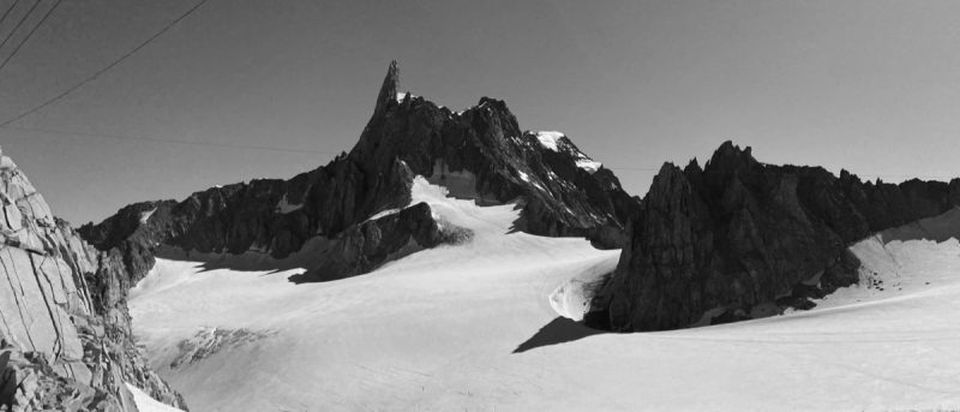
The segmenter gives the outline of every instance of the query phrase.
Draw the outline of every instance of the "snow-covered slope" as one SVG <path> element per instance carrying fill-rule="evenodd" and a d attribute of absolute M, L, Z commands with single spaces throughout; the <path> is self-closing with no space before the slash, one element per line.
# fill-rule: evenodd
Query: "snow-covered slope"
<path fill-rule="evenodd" d="M 300 270 L 272 272 L 242 271 L 224 264 L 207 267 L 201 262 L 159 260 L 153 271 L 132 291 L 130 304 L 136 330 L 156 368 L 185 396 L 192 410 L 844 410 L 960 407 L 960 391 L 956 385 L 960 362 L 956 349 L 960 339 L 960 243 L 900 240 L 885 244 L 875 237 L 853 247 L 873 279 L 883 279 L 883 291 L 873 282 L 839 291 L 825 299 L 817 310 L 728 325 L 655 333 L 597 334 L 557 315 L 577 317 L 579 300 L 556 292 L 562 284 L 571 289 L 615 268 L 619 252 L 594 250 L 586 240 L 534 236 L 510 230 L 518 212 L 510 205 L 486 207 L 444 197 L 443 190 L 417 179 L 413 201 L 427 201 L 442 220 L 475 232 L 470 242 L 422 251 L 388 264 L 367 275 L 323 283 L 293 284 L 286 279 Z"/>
<path fill-rule="evenodd" d="M 133 396 L 136 405 L 139 412 L 182 412 L 182 410 L 165 404 L 154 399 L 148 394 L 130 383 L 126 383 L 126 386 Z"/>

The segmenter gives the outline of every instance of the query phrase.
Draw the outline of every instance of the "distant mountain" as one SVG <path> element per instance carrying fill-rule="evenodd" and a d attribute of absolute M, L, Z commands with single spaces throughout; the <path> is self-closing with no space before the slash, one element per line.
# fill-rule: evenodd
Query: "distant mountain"
<path fill-rule="evenodd" d="M 618 266 L 596 293 L 585 321 L 595 327 L 620 331 L 644 331 L 683 328 L 696 323 L 707 324 L 754 318 L 778 313 L 786 307 L 810 307 L 808 298 L 821 297 L 839 287 L 857 283 L 860 263 L 847 249 L 851 244 L 877 232 L 950 211 L 960 204 L 960 179 L 944 182 L 912 180 L 899 184 L 865 182 L 843 170 L 838 178 L 821 167 L 778 166 L 761 163 L 753 157 L 750 148 L 742 149 L 726 141 L 702 169 L 694 160 L 682 170 L 671 164 L 664 164 L 642 202 L 641 212 L 631 225 L 631 240 L 624 248 Z"/>
<path fill-rule="evenodd" d="M 126 303 L 127 285 L 112 283 L 108 279 L 125 279 L 124 265 L 86 244 L 66 222 L 53 216 L 48 205 L 13 161 L 0 152 L 0 238 L 3 246 L 0 250 L 0 373 L 0 408 L 11 405 L 13 410 L 52 410 L 75 411 L 83 410 L 136 411 L 137 407 L 126 384 L 141 388 L 155 398 L 183 408 L 183 400 L 146 366 L 133 339 Z"/>
<path fill-rule="evenodd" d="M 428 204 L 411 205 L 410 189 L 415 176 L 424 176 L 429 182 L 447 187 L 453 196 L 475 200 L 479 204 L 502 204 L 514 201 L 522 211 L 514 229 L 540 235 L 589 237 L 598 247 L 617 248 L 625 244 L 627 218 L 636 211 L 639 200 L 628 195 L 612 172 L 582 153 L 563 133 L 522 131 L 504 102 L 484 97 L 478 105 L 458 113 L 400 89 L 398 65 L 393 61 L 380 89 L 374 112 L 354 148 L 326 165 L 288 180 L 267 179 L 207 189 L 180 201 L 155 201 L 129 205 L 105 221 L 80 227 L 81 235 L 100 250 L 115 255 L 125 263 L 133 277 L 125 282 L 135 283 L 149 271 L 159 250 L 166 247 L 195 252 L 227 254 L 260 253 L 273 260 L 295 260 L 310 271 L 297 280 L 330 280 L 367 272 L 387 261 L 443 243 L 456 242 L 469 235 L 435 221 Z"/>

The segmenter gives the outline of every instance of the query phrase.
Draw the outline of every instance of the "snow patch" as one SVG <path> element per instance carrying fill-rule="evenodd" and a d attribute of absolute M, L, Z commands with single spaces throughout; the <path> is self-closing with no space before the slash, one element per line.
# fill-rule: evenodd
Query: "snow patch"
<path fill-rule="evenodd" d="M 561 150 L 572 156 L 574 159 L 576 166 L 592 174 L 599 170 L 603 163 L 595 161 L 569 144 L 561 145 L 560 139 L 566 136 L 564 133 L 556 131 L 536 131 L 535 135 L 541 145 L 546 148 L 555 152 L 561 152 Z"/>
<path fill-rule="evenodd" d="M 183 412 L 182 410 L 165 404 L 152 398 L 152 397 L 137 387 L 125 381 L 126 388 L 132 393 L 136 407 L 141 412 Z"/>
<path fill-rule="evenodd" d="M 960 208 L 954 208 L 940 215 L 922 219 L 899 227 L 888 229 L 852 245 L 849 249 L 861 262 L 859 273 L 860 280 L 858 284 L 840 289 L 822 299 L 814 300 L 818 309 L 855 304 L 882 299 L 892 299 L 929 293 L 945 285 L 960 288 L 960 243 L 957 239 L 960 234 Z"/>
<path fill-rule="evenodd" d="M 397 93 L 395 98 L 398 103 L 402 103 L 409 94 L 409 98 L 412 99 L 416 98 L 417 96 L 408 91 L 406 92 L 399 92 Z"/>
<path fill-rule="evenodd" d="M 275 211 L 282 214 L 288 214 L 303 208 L 304 204 L 293 204 L 288 201 L 286 193 L 284 195 L 276 206 Z"/>
<path fill-rule="evenodd" d="M 366 220 L 367 221 L 371 221 L 376 220 L 381 218 L 399 213 L 401 209 L 397 208 L 390 208 L 392 209 L 387 209 L 379 212 L 373 215 Z"/>
<path fill-rule="evenodd" d="M 574 277 L 566 281 L 556 288 L 549 296 L 548 300 L 551 307 L 560 316 L 576 321 L 582 321 L 584 316 L 589 310 L 593 297 L 593 293 L 603 280 L 605 275 L 610 273 L 616 268 L 616 261 L 605 261 L 591 267 Z"/>
<path fill-rule="evenodd" d="M 556 152 L 559 151 L 558 142 L 560 138 L 565 136 L 563 133 L 555 131 L 536 131 L 536 136 L 542 146 L 548 149 Z"/>
<path fill-rule="evenodd" d="M 146 224 L 149 220 L 152 215 L 156 212 L 157 208 L 153 208 L 153 209 L 146 211 L 142 212 L 139 220 L 141 224 Z"/>
<path fill-rule="evenodd" d="M 960 293 L 960 241 L 954 238 L 940 242 L 925 239 L 884 241 L 879 234 L 850 246 L 850 251 L 862 262 L 859 271 L 860 280 L 857 284 L 840 289 L 821 299 L 813 300 L 818 306 L 812 310 L 824 309 L 894 299 L 941 294 L 937 291 L 946 285 Z"/>
<path fill-rule="evenodd" d="M 533 181 L 531 177 L 526 173 L 522 171 L 518 170 L 518 175 L 519 173 L 520 178 L 526 182 L 531 184 L 542 191 L 546 191 L 546 190 L 540 183 Z"/>
<path fill-rule="evenodd" d="M 583 169 L 592 174 L 598 171 L 602 165 L 602 163 L 594 161 L 591 159 L 585 157 L 576 160 L 576 164 L 579 168 Z"/>

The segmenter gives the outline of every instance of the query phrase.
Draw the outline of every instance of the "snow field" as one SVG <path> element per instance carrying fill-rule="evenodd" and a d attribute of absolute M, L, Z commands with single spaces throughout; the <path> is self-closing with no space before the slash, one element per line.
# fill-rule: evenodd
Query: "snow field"
<path fill-rule="evenodd" d="M 515 349 L 562 316 L 582 318 L 586 296 L 583 286 L 615 267 L 620 251 L 597 251 L 584 239 L 538 237 L 510 230 L 517 215 L 512 205 L 477 207 L 470 201 L 447 198 L 444 189 L 416 180 L 413 201 L 427 201 L 441 220 L 475 231 L 471 242 L 422 251 L 388 264 L 369 274 L 326 283 L 294 284 L 286 279 L 301 270 L 255 271 L 204 267 L 202 262 L 158 260 L 156 267 L 131 293 L 130 306 L 136 332 L 153 364 L 185 397 L 192 410 L 715 410 L 868 410 L 960 408 L 960 281 L 960 243 L 954 240 L 941 243 L 919 240 L 881 242 L 880 238 L 870 238 L 852 247 L 870 275 L 863 284 L 841 290 L 825 299 L 812 311 L 732 324 L 657 333 L 598 334 L 514 353 Z M 256 331 L 266 337 L 226 344 L 176 368 L 169 366 L 198 332 L 211 329 Z"/>

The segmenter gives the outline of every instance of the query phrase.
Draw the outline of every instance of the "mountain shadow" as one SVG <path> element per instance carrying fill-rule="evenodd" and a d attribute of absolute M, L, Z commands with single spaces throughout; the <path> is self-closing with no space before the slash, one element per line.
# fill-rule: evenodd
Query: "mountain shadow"
<path fill-rule="evenodd" d="M 575 341 L 590 336 L 609 332 L 588 327 L 580 323 L 564 317 L 559 316 L 554 319 L 545 325 L 536 333 L 517 347 L 512 353 L 522 353 L 536 348 Z"/>

